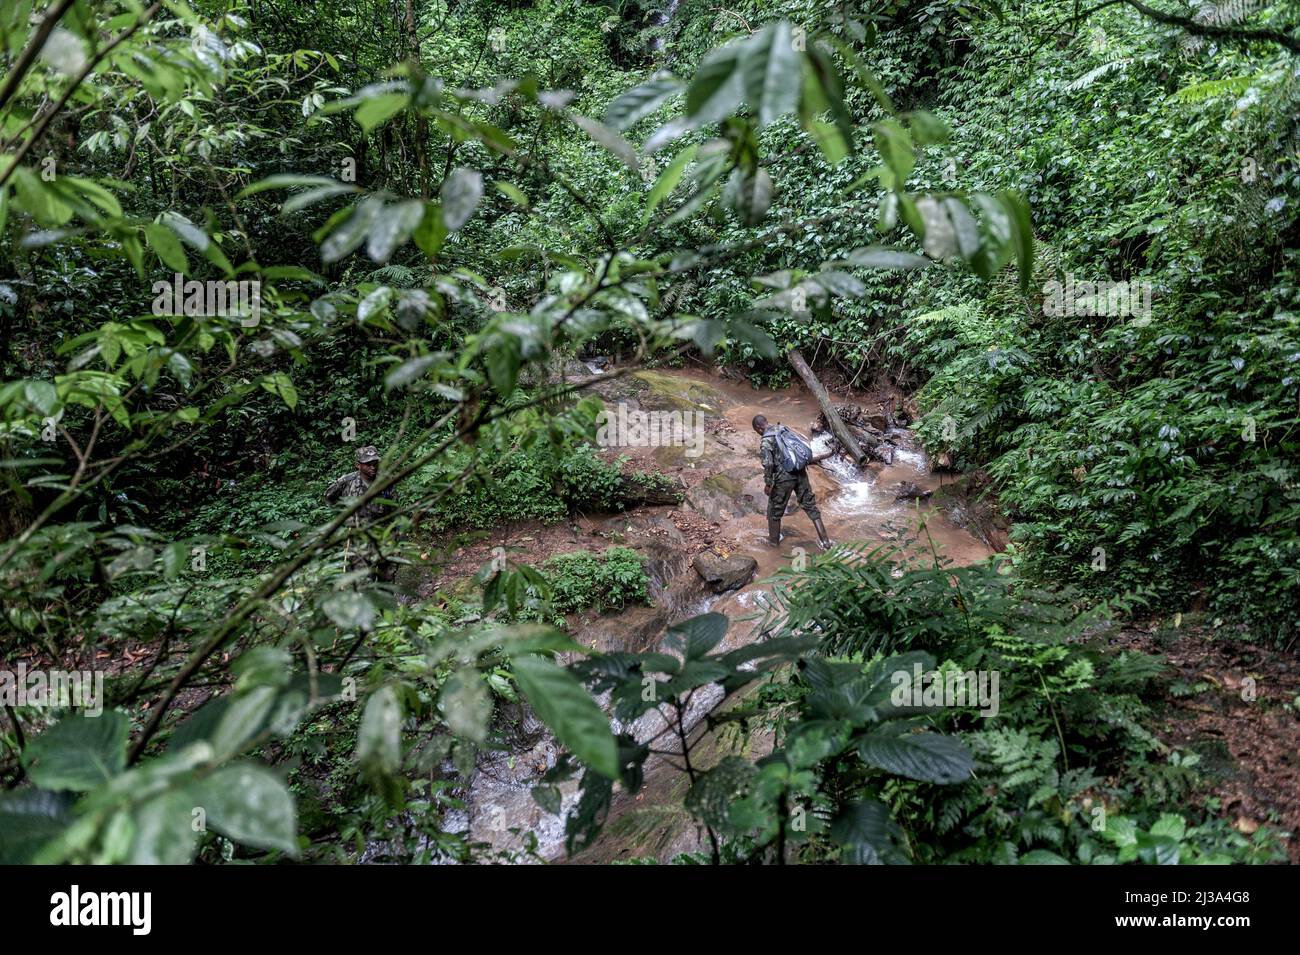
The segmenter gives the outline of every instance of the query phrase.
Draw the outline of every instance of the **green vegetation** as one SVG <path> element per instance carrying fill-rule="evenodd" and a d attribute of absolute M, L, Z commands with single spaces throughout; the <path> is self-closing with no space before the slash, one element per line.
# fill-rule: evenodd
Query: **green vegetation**
<path fill-rule="evenodd" d="M 617 817 L 616 796 L 674 789 L 645 786 L 652 773 L 684 772 L 686 799 L 667 809 L 708 833 L 690 862 L 1272 862 L 1294 852 L 1287 819 L 1231 820 L 1198 753 L 1163 742 L 1159 725 L 1181 694 L 1161 659 L 1120 646 L 1117 635 L 1137 615 L 1205 614 L 1204 641 L 1251 640 L 1293 656 L 1300 617 L 1300 70 L 1300 9 L 1283 0 L 1253 4 L 936 0 L 633 3 L 235 0 L 25 0 L 0 8 L 0 607 L 0 862 L 503 861 L 558 853 L 532 830 L 504 847 L 484 767 L 550 741 L 560 756 L 528 780 L 538 807 L 564 819 L 568 851 L 595 851 L 643 821 Z M 708 409 L 714 390 L 667 377 L 662 367 L 710 360 L 766 386 L 790 381 L 786 352 L 797 346 L 827 377 L 889 384 L 917 397 L 920 437 L 933 458 L 988 472 L 1013 543 L 996 561 L 951 568 L 929 547 L 849 548 L 778 575 L 759 638 L 722 647 L 735 622 L 711 613 L 675 624 L 655 652 L 594 654 L 563 628 L 564 614 L 650 602 L 646 559 L 628 546 L 528 561 L 465 554 L 520 522 L 567 533 L 566 520 L 684 499 L 680 480 L 596 447 L 600 398 L 580 362 L 608 354 L 641 408 Z M 920 670 L 1003 674 L 997 713 L 896 702 L 897 674 Z M 86 674 L 95 697 L 20 698 L 17 668 Z M 363 496 L 331 506 L 322 493 L 372 443 L 383 457 Z M 717 473 L 700 481 L 739 498 L 742 485 Z M 754 732 L 774 743 L 762 758 L 748 756 Z"/>

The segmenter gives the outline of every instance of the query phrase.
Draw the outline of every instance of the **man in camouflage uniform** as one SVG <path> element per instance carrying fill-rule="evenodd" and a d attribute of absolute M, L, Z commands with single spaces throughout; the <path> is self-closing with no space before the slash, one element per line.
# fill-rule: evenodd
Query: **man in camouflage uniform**
<path fill-rule="evenodd" d="M 355 456 L 357 469 L 336 479 L 325 492 L 325 500 L 330 503 L 340 502 L 345 503 L 366 494 L 377 474 L 380 455 L 375 446 L 368 445 L 357 449 Z M 349 571 L 374 567 L 380 580 L 391 583 L 396 577 L 397 564 L 382 558 L 368 534 L 364 536 L 355 536 L 349 541 L 346 560 Z M 351 528 L 364 528 L 380 520 L 391 512 L 396 501 L 393 489 L 389 488 L 380 496 L 357 508 L 346 520 Z"/>
<path fill-rule="evenodd" d="M 806 469 L 791 473 L 785 469 L 783 457 L 777 443 L 775 427 L 770 427 L 765 416 L 759 415 L 752 419 L 752 427 L 761 436 L 760 455 L 764 469 L 764 486 L 769 498 L 767 513 L 769 544 L 777 547 L 782 539 L 781 524 L 789 498 L 793 492 L 798 502 L 812 522 L 823 551 L 833 546 L 822 520 Z M 812 458 L 811 463 L 817 463 L 831 456 L 830 451 Z"/>

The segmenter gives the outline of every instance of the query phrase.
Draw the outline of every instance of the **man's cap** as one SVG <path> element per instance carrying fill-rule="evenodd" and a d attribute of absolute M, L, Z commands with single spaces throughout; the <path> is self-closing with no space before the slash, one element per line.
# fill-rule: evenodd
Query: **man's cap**
<path fill-rule="evenodd" d="M 380 455 L 376 447 L 372 445 L 367 445 L 357 449 L 355 457 L 357 463 L 363 463 L 376 462 L 380 460 Z"/>

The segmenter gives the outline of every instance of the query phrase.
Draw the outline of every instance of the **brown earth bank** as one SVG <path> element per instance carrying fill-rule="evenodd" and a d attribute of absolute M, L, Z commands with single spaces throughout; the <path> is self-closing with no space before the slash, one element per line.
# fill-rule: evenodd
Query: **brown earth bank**
<path fill-rule="evenodd" d="M 1192 798 L 1248 835 L 1267 823 L 1292 833 L 1287 849 L 1293 864 L 1300 859 L 1300 771 L 1300 661 L 1288 650 L 1271 649 L 1226 634 L 1208 624 L 1168 621 L 1126 628 L 1115 637 L 1116 648 L 1157 655 L 1171 670 L 1160 685 L 1166 697 L 1154 733 L 1169 746 L 1199 754 L 1207 788 Z"/>

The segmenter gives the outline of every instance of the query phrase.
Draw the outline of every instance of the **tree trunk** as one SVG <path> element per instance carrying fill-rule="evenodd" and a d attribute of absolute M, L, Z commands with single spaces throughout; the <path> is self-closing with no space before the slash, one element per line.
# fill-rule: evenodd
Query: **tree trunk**
<path fill-rule="evenodd" d="M 825 418 L 833 434 L 852 457 L 855 464 L 861 465 L 866 456 L 855 437 L 845 425 L 836 410 L 825 387 L 821 384 L 797 349 L 791 349 L 787 356 L 791 364 L 817 400 Z"/>

